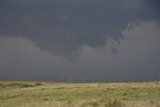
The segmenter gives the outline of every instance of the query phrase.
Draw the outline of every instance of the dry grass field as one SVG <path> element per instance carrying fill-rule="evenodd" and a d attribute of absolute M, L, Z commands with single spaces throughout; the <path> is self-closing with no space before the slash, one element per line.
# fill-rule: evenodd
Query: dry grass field
<path fill-rule="evenodd" d="M 153 82 L 121 83 L 66 83 L 46 82 L 30 82 L 20 81 L 22 82 L 14 81 L 0 81 L 0 107 L 160 107 L 160 82 Z"/>

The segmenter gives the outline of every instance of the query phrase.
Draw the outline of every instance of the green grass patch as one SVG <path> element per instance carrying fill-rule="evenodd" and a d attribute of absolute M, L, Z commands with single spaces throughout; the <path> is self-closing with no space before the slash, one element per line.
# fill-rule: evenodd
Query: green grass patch
<path fill-rule="evenodd" d="M 144 105 L 149 105 L 149 107 L 159 107 L 160 105 L 160 86 L 159 82 L 153 82 L 131 83 L 79 83 L 63 83 L 41 82 L 27 82 L 21 81 L 23 82 L 11 81 L 0 81 L 0 105 L 3 107 L 36 107 L 90 107 L 131 107 L 127 105 L 135 106 Z M 135 105 L 135 104 L 139 104 L 140 105 Z"/>

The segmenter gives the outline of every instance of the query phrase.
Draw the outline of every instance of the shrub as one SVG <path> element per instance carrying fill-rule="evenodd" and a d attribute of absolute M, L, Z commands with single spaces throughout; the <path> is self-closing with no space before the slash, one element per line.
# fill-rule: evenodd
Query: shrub
<path fill-rule="evenodd" d="M 35 85 L 37 86 L 42 85 L 44 84 L 40 82 L 36 82 Z"/>
<path fill-rule="evenodd" d="M 16 82 L 8 84 L 8 86 L 13 87 L 17 87 L 21 88 L 26 87 L 33 87 L 34 85 L 30 83 L 24 82 Z"/>
<path fill-rule="evenodd" d="M 8 83 L 0 84 L 0 88 L 2 89 L 15 88 L 21 88 L 30 87 L 34 87 L 34 84 L 25 82 L 10 82 Z"/>
<path fill-rule="evenodd" d="M 93 107 L 98 107 L 99 103 L 98 101 L 92 101 L 88 104 L 91 105 Z"/>
<path fill-rule="evenodd" d="M 123 107 L 123 103 L 119 101 L 115 98 L 114 100 L 108 99 L 105 105 L 105 107 Z"/>

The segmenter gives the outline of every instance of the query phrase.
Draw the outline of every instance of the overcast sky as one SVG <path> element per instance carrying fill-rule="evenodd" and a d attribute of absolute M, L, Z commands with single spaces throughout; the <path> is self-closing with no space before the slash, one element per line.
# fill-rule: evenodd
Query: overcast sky
<path fill-rule="evenodd" d="M 84 79 L 92 81 L 141 81 L 160 80 L 160 4 L 159 0 L 116 0 L 118 1 L 110 0 L 0 0 L 0 79 L 17 80 L 66 80 L 70 78 L 74 80 L 82 80 Z"/>

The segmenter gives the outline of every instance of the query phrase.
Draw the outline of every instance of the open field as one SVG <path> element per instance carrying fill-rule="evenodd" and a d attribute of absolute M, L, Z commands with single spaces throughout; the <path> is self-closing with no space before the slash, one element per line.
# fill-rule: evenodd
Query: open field
<path fill-rule="evenodd" d="M 0 107 L 160 107 L 160 82 L 152 82 L 132 83 L 65 83 L 43 82 L 28 82 L 4 81 L 0 81 Z"/>

